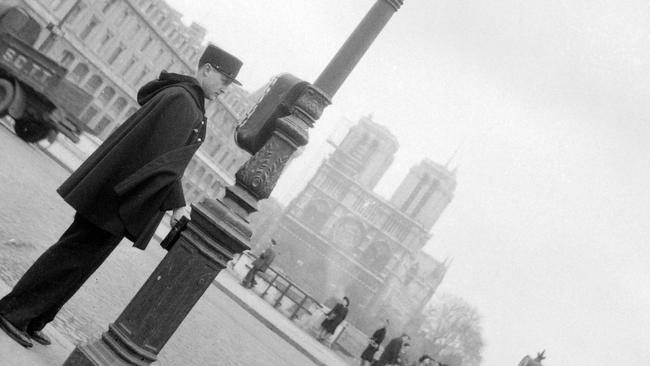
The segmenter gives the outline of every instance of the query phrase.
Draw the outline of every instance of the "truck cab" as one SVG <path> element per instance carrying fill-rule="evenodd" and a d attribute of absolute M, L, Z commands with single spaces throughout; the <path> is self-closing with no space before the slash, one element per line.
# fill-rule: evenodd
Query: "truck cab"
<path fill-rule="evenodd" d="M 92 100 L 92 96 L 64 78 L 68 71 L 34 48 L 42 28 L 38 22 L 19 6 L 0 6 L 0 117 L 8 115 L 15 121 L 14 130 L 19 137 L 28 142 L 36 142 L 45 138 L 53 140 L 59 132 L 76 143 L 84 126 L 71 111 L 79 111 Z"/>

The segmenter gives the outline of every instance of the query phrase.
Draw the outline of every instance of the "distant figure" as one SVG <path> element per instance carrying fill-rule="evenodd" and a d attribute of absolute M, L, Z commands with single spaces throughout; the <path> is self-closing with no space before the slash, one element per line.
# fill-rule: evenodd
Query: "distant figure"
<path fill-rule="evenodd" d="M 426 354 L 424 355 L 422 355 L 418 360 L 417 366 L 436 366 L 441 365 L 430 356 Z"/>
<path fill-rule="evenodd" d="M 247 288 L 252 288 L 256 284 L 255 277 L 256 273 L 261 271 L 262 272 L 266 271 L 273 261 L 276 255 L 273 249 L 277 242 L 273 239 L 271 239 L 271 243 L 267 249 L 257 258 L 252 262 L 252 267 L 246 275 L 242 281 L 241 285 Z"/>
<path fill-rule="evenodd" d="M 384 349 L 383 353 L 377 361 L 372 364 L 372 366 L 385 366 L 399 364 L 400 353 L 402 348 L 403 344 L 407 344 L 410 339 L 410 337 L 405 333 L 398 337 L 391 339 Z"/>
<path fill-rule="evenodd" d="M 543 352 L 538 352 L 536 358 L 532 359 L 529 355 L 526 356 L 520 361 L 519 366 L 542 366 L 542 365 L 541 361 L 545 359 L 545 350 L 541 351 Z"/>
<path fill-rule="evenodd" d="M 321 341 L 327 337 L 332 335 L 341 322 L 344 320 L 348 313 L 348 308 L 350 303 L 348 297 L 343 297 L 343 303 L 338 303 L 326 314 L 326 318 L 321 324 L 321 328 L 317 337 L 318 340 Z"/>
<path fill-rule="evenodd" d="M 374 356 L 383 340 L 385 339 L 387 328 L 389 324 L 389 320 L 385 319 L 383 322 L 382 327 L 376 330 L 370 338 L 368 345 L 361 355 L 361 361 L 360 366 L 365 366 L 370 365 L 370 363 L 374 361 Z"/>
<path fill-rule="evenodd" d="M 410 343 L 406 342 L 402 344 L 402 346 L 399 353 L 397 365 L 400 366 L 411 366 L 411 363 L 408 356 L 408 351 L 410 348 Z"/>

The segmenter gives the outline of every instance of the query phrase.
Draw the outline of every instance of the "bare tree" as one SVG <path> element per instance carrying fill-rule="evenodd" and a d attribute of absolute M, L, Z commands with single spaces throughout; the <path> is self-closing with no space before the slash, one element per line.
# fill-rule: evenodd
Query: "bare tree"
<path fill-rule="evenodd" d="M 428 354 L 444 364 L 451 366 L 478 366 L 482 359 L 481 353 L 484 345 L 482 335 L 481 318 L 477 310 L 463 299 L 454 295 L 444 294 L 435 297 L 425 310 L 421 318 L 421 324 L 416 342 L 420 351 Z"/>

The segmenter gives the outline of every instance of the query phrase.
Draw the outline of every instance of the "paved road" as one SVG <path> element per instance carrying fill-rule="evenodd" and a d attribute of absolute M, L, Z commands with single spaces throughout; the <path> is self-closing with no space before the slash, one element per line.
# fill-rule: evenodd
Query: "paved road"
<path fill-rule="evenodd" d="M 71 221 L 74 212 L 54 193 L 56 188 L 69 174 L 37 149 L 20 141 L 0 125 L 0 244 L 0 279 L 11 286 L 37 256 L 56 240 Z M 311 366 L 315 363 L 289 345 L 212 285 L 159 355 L 159 365 L 207 366 L 212 365 L 242 366 L 281 365 Z M 129 243 L 123 242 L 107 261 L 64 308 L 52 325 L 74 343 L 98 337 L 106 328 L 107 324 L 114 320 L 164 255 L 163 250 L 153 245 L 144 252 L 131 247 Z"/>

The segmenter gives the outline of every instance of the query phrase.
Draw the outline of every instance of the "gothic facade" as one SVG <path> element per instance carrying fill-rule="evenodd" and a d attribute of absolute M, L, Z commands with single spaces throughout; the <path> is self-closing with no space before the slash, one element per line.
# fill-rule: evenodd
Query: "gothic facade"
<path fill-rule="evenodd" d="M 370 117 L 364 117 L 349 132 L 342 142 L 322 165 L 303 191 L 289 204 L 276 224 L 258 240 L 265 241 L 270 237 L 277 239 L 279 253 L 275 264 L 301 287 L 322 301 L 335 297 L 348 296 L 352 302 L 349 320 L 366 333 L 376 326 L 378 318 L 390 317 L 396 329 L 404 327 L 414 315 L 418 314 L 429 300 L 444 277 L 448 265 L 423 252 L 422 248 L 431 237 L 430 231 L 440 215 L 452 199 L 456 184 L 455 173 L 443 166 L 426 159 L 412 168 L 390 200 L 384 199 L 372 191 L 389 167 L 399 144 L 388 130 L 372 121 Z"/>

